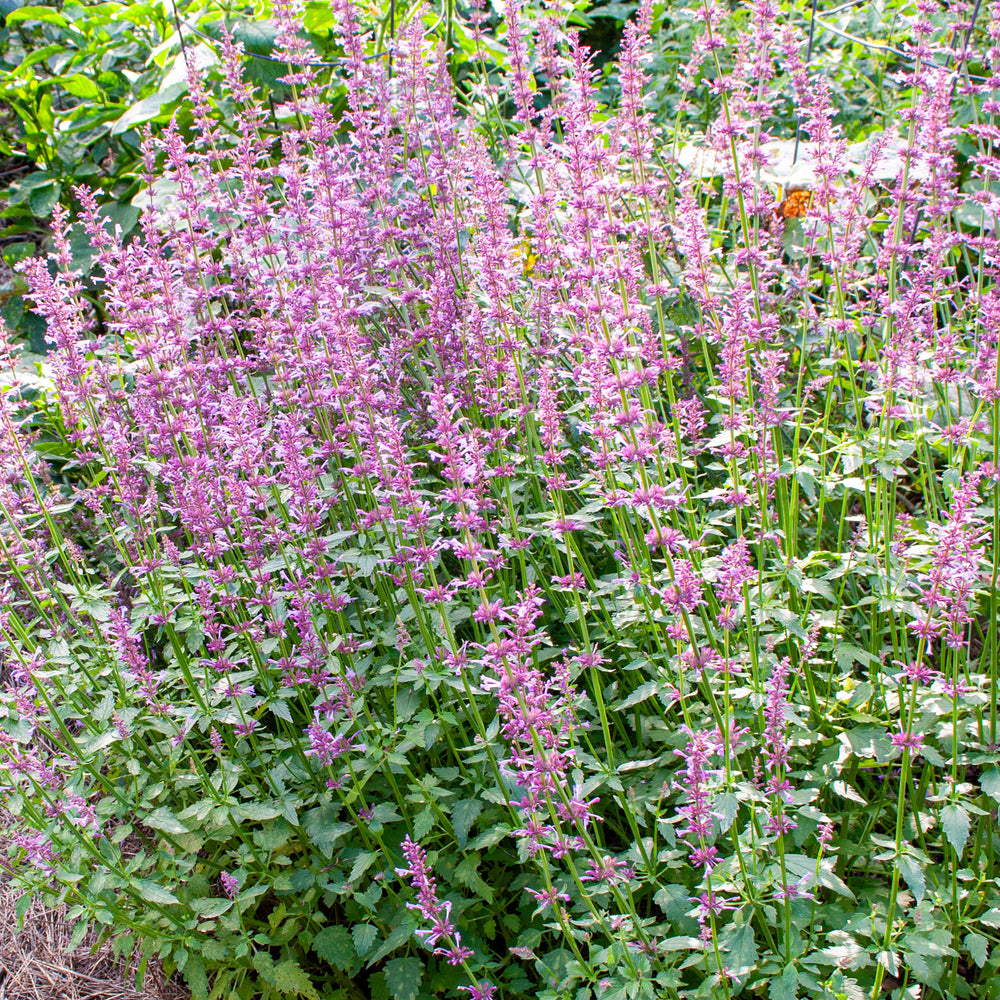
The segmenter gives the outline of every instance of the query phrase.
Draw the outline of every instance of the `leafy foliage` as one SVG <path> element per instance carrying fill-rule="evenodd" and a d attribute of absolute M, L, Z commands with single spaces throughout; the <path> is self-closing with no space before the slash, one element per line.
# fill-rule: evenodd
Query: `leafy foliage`
<path fill-rule="evenodd" d="M 4 804 L 20 821 L 8 862 L 26 886 L 68 903 L 73 919 L 140 936 L 200 997 L 422 1000 L 441 995 L 588 1000 L 724 997 L 996 996 L 997 869 L 1000 460 L 995 124 L 998 12 L 924 6 L 900 16 L 861 83 L 823 53 L 794 9 L 641 6 L 599 71 L 579 41 L 576 12 L 399 9 L 399 20 L 365 33 L 363 13 L 344 1 L 217 34 L 216 70 L 143 82 L 87 139 L 141 153 L 150 184 L 136 193 L 111 178 L 64 200 L 63 158 L 33 136 L 62 166 L 20 182 L 19 204 L 52 213 L 52 259 L 25 259 L 21 272 L 54 347 L 38 376 L 5 375 L 1 492 Z M 46 92 L 93 102 L 88 44 L 22 98 L 36 115 Z M 72 33 L 77 8 L 16 10 L 6 29 Z M 134 231 L 105 222 L 125 202 L 143 212 Z M 241 42 L 286 69 L 254 75 Z M 828 32 L 852 35 L 863 12 L 848 11 Z M 863 125 L 865 94 L 880 105 L 878 128 Z M 124 137 L 147 123 L 161 124 L 139 148 Z"/>

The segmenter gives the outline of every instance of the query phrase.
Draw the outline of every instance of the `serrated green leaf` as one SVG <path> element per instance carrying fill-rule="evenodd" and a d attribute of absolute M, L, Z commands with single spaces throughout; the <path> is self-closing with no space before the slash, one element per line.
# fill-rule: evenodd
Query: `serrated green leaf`
<path fill-rule="evenodd" d="M 374 852 L 363 852 L 358 855 L 353 864 L 348 879 L 352 883 L 356 882 L 368 869 L 377 859 L 380 856 Z"/>
<path fill-rule="evenodd" d="M 484 881 L 478 873 L 477 869 L 480 859 L 475 855 L 467 855 L 455 870 L 455 878 L 459 883 L 472 889 L 488 903 L 493 903 L 493 891 Z"/>
<path fill-rule="evenodd" d="M 384 971 L 387 986 L 392 1000 L 414 1000 L 417 995 L 422 975 L 422 962 L 416 958 L 400 958 L 388 961 Z"/>
<path fill-rule="evenodd" d="M 736 930 L 729 942 L 728 964 L 738 975 L 755 967 L 757 963 L 758 953 L 752 926 L 746 924 Z"/>
<path fill-rule="evenodd" d="M 327 857 L 331 857 L 333 847 L 338 840 L 353 829 L 351 824 L 335 821 L 339 808 L 329 803 L 310 810 L 303 815 L 302 824 L 311 844 Z"/>
<path fill-rule="evenodd" d="M 414 837 L 418 842 L 423 840 L 434 826 L 436 821 L 434 810 L 429 807 L 424 809 L 415 816 L 414 821 Z"/>
<path fill-rule="evenodd" d="M 981 935 L 971 931 L 963 940 L 969 953 L 978 968 L 983 968 L 988 958 L 989 950 L 988 939 Z"/>
<path fill-rule="evenodd" d="M 371 948 L 378 934 L 378 930 L 374 925 L 361 923 L 355 925 L 352 929 L 352 936 L 357 953 L 362 956 Z"/>
<path fill-rule="evenodd" d="M 476 837 L 469 845 L 469 850 L 480 850 L 484 848 L 494 846 L 504 839 L 510 832 L 510 826 L 504 823 L 500 823 L 493 826 L 488 830 Z"/>
<path fill-rule="evenodd" d="M 179 902 L 178 898 L 171 892 L 149 879 L 136 879 L 135 886 L 141 897 L 146 901 L 162 905 L 168 905 L 175 904 Z"/>
<path fill-rule="evenodd" d="M 191 832 L 167 807 L 159 807 L 141 821 L 147 826 L 166 833 L 181 834 Z"/>
<path fill-rule="evenodd" d="M 276 989 L 285 994 L 294 997 L 305 997 L 309 1000 L 319 1000 L 319 995 L 310 978 L 302 968 L 295 962 L 291 960 L 286 960 L 274 966 L 273 973 L 273 983 Z"/>
<path fill-rule="evenodd" d="M 932 976 L 931 967 L 924 956 L 916 952 L 906 951 L 903 957 L 906 965 L 911 976 L 920 982 L 930 985 L 932 984 Z"/>
<path fill-rule="evenodd" d="M 656 681 L 647 681 L 641 685 L 625 698 L 622 702 L 615 706 L 617 710 L 625 710 L 643 702 L 654 696 L 657 692 L 659 686 Z"/>
<path fill-rule="evenodd" d="M 207 1000 L 209 985 L 205 966 L 200 956 L 189 952 L 188 958 L 184 966 L 183 973 L 185 981 L 191 993 L 192 1000 Z"/>
<path fill-rule="evenodd" d="M 986 770 L 982 775 L 980 782 L 982 791 L 989 796 L 995 801 L 1000 803 L 1000 768 L 993 767 Z"/>
<path fill-rule="evenodd" d="M 266 803 L 259 803 L 251 802 L 240 804 L 232 809 L 234 818 L 246 820 L 253 822 L 264 822 L 275 819 L 283 814 L 283 807 Z"/>
<path fill-rule="evenodd" d="M 961 859 L 962 854 L 970 832 L 970 820 L 968 812 L 960 806 L 952 804 L 942 808 L 940 815 L 941 825 L 947 839 Z"/>
<path fill-rule="evenodd" d="M 272 822 L 268 822 L 263 829 L 254 832 L 253 839 L 256 844 L 263 849 L 272 851 L 278 849 L 286 844 L 293 834 L 293 828 L 282 816 Z"/>
<path fill-rule="evenodd" d="M 771 978 L 769 986 L 769 1000 L 796 1000 L 798 993 L 798 975 L 793 965 L 788 965 L 784 970 L 781 976 Z"/>
<path fill-rule="evenodd" d="M 897 859 L 897 866 L 909 889 L 918 903 L 923 899 L 926 891 L 926 880 L 921 865 L 912 856 L 904 855 Z"/>
<path fill-rule="evenodd" d="M 282 720 L 292 723 L 293 719 L 292 715 L 286 700 L 278 698 L 272 701 L 269 706 L 271 713 Z"/>
<path fill-rule="evenodd" d="M 228 911 L 232 907 L 233 903 L 230 899 L 219 897 L 207 897 L 192 900 L 190 904 L 195 913 L 204 919 L 214 918 L 220 916 Z"/>
<path fill-rule="evenodd" d="M 485 806 L 480 799 L 463 799 L 454 803 L 451 809 L 451 820 L 459 846 L 463 849 L 466 847 L 469 832 L 474 822 Z"/>
<path fill-rule="evenodd" d="M 344 926 L 331 926 L 325 928 L 317 934 L 312 943 L 312 949 L 324 960 L 334 966 L 343 970 L 347 970 L 357 956 L 357 952 L 350 932 Z"/>
<path fill-rule="evenodd" d="M 366 965 L 369 967 L 376 964 L 408 941 L 416 928 L 416 922 L 408 913 L 398 926 L 394 928 L 383 942 L 366 960 Z"/>

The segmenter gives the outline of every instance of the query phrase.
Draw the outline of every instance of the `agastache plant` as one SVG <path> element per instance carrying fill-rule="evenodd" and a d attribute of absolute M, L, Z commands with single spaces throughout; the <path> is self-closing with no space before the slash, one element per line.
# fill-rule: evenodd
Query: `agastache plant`
<path fill-rule="evenodd" d="M 261 95 L 246 80 L 241 45 L 222 30 L 215 69 L 190 75 L 184 112 L 144 137 L 141 234 L 129 241 L 107 226 L 98 194 L 78 191 L 79 214 L 54 211 L 51 255 L 22 267 L 52 348 L 32 379 L 6 342 L 0 457 L 1 785 L 14 825 L 3 867 L 29 891 L 44 892 L 184 977 L 195 997 L 469 996 L 474 1000 L 793 997 L 994 996 L 997 893 L 1000 401 L 996 132 L 1000 5 L 921 3 L 896 11 L 863 82 L 825 52 L 841 36 L 785 4 L 640 6 L 624 27 L 618 57 L 602 71 L 565 10 L 516 2 L 449 13 L 442 46 L 417 12 L 377 36 L 349 0 L 330 5 L 342 61 L 317 67 L 305 33 L 315 12 L 273 4 L 280 87 Z M 865 39 L 875 28 L 845 10 L 837 31 Z M 85 233 L 95 269 L 85 276 L 77 252 Z"/>

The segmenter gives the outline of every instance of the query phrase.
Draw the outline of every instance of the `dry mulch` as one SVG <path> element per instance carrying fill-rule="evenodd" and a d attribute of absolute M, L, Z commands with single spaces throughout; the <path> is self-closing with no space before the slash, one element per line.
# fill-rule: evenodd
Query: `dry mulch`
<path fill-rule="evenodd" d="M 134 975 L 139 959 L 135 956 L 129 969 L 113 955 L 109 942 L 95 948 L 96 935 L 89 933 L 71 954 L 67 953 L 72 926 L 65 918 L 65 907 L 47 908 L 38 899 L 34 900 L 20 929 L 14 906 L 20 894 L 7 877 L 0 876 L 0 1000 L 188 1000 L 189 994 L 180 983 L 166 980 L 160 969 L 150 961 L 141 993 L 134 988 Z M 7 825 L 0 815 L 0 830 Z"/>

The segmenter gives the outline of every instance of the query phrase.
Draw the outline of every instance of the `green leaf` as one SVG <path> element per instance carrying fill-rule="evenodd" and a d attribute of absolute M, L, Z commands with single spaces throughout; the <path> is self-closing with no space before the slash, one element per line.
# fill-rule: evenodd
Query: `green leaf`
<path fill-rule="evenodd" d="M 133 105 L 116 121 L 111 130 L 111 135 L 119 135 L 138 125 L 156 118 L 160 115 L 164 108 L 171 104 L 187 91 L 188 87 L 186 82 L 173 84 Z"/>
<path fill-rule="evenodd" d="M 6 21 L 8 26 L 31 21 L 51 24 L 64 28 L 68 26 L 68 21 L 62 14 L 48 7 L 34 6 L 30 6 L 17 9 L 7 14 Z"/>
<path fill-rule="evenodd" d="M 271 851 L 279 849 L 286 844 L 293 834 L 293 829 L 289 823 L 281 817 L 272 822 L 268 822 L 261 830 L 254 832 L 253 837 L 255 843 L 263 849 Z"/>
<path fill-rule="evenodd" d="M 422 962 L 416 958 L 399 958 L 387 962 L 384 972 L 387 986 L 392 1000 L 414 1000 L 417 995 L 422 975 Z"/>
<path fill-rule="evenodd" d="M 929 985 L 933 985 L 933 978 L 931 968 L 925 957 L 918 952 L 904 951 L 903 955 L 905 963 L 912 978 L 922 983 Z"/>
<path fill-rule="evenodd" d="M 981 788 L 983 792 L 989 796 L 995 801 L 1000 803 L 1000 768 L 994 767 L 985 771 L 980 780 Z"/>
<path fill-rule="evenodd" d="M 51 213 L 53 208 L 58 201 L 61 191 L 61 186 L 53 181 L 46 185 L 33 188 L 28 197 L 28 205 L 34 215 L 39 218 L 47 218 Z"/>
<path fill-rule="evenodd" d="M 340 838 L 354 829 L 352 825 L 344 822 L 337 822 L 338 807 L 329 803 L 310 810 L 302 815 L 302 827 L 306 833 L 311 844 L 325 856 L 329 858 L 332 854 L 333 847 Z"/>
<path fill-rule="evenodd" d="M 436 821 L 436 817 L 432 808 L 428 807 L 417 814 L 414 820 L 414 837 L 418 842 L 423 840 L 434 826 Z"/>
<path fill-rule="evenodd" d="M 968 812 L 960 806 L 952 804 L 942 808 L 940 818 L 943 830 L 948 841 L 954 848 L 959 858 L 961 857 L 970 832 L 970 820 Z"/>
<path fill-rule="evenodd" d="M 656 694 L 659 687 L 658 681 L 647 681 L 641 685 L 624 699 L 621 703 L 614 707 L 619 710 L 625 710 L 643 702 Z"/>
<path fill-rule="evenodd" d="M 983 936 L 975 932 L 971 932 L 963 939 L 970 956 L 980 969 L 984 966 L 988 958 L 988 940 Z"/>
<path fill-rule="evenodd" d="M 136 879 L 135 886 L 142 898 L 146 901 L 162 905 L 169 905 L 178 903 L 179 901 L 175 895 L 158 884 L 148 879 Z"/>
<path fill-rule="evenodd" d="M 473 850 L 479 850 L 493 846 L 499 843 L 509 834 L 511 829 L 509 825 L 502 823 L 493 826 L 488 830 L 478 836 L 470 843 L 469 848 Z"/>
<path fill-rule="evenodd" d="M 263 822 L 275 819 L 282 815 L 284 810 L 281 806 L 264 803 L 251 803 L 242 804 L 233 808 L 234 818 L 248 820 L 254 822 Z"/>
<path fill-rule="evenodd" d="M 207 1000 L 209 985 L 205 966 L 200 956 L 189 953 L 188 958 L 184 965 L 183 974 L 186 983 L 191 992 L 192 1000 Z"/>
<path fill-rule="evenodd" d="M 484 808 L 482 801 L 477 799 L 463 799 L 454 803 L 451 809 L 451 820 L 459 846 L 463 849 L 466 847 L 469 832 L 474 822 Z"/>
<path fill-rule="evenodd" d="M 220 916 L 228 911 L 233 906 L 233 901 L 229 899 L 220 897 L 206 897 L 192 900 L 190 904 L 192 909 L 203 919 L 210 919 Z"/>
<path fill-rule="evenodd" d="M 183 834 L 191 831 L 166 807 L 159 807 L 141 821 L 147 826 L 163 832 L 175 834 Z"/>
<path fill-rule="evenodd" d="M 312 948 L 323 960 L 340 969 L 347 970 L 357 956 L 354 941 L 346 928 L 342 926 L 325 927 L 312 941 Z"/>
<path fill-rule="evenodd" d="M 793 965 L 788 965 L 784 970 L 781 976 L 772 978 L 769 985 L 769 1000 L 796 1000 L 798 993 L 798 975 Z"/>
<path fill-rule="evenodd" d="M 362 852 L 355 860 L 348 878 L 349 882 L 353 883 L 362 876 L 377 859 L 380 856 L 374 852 Z"/>
<path fill-rule="evenodd" d="M 472 889 L 488 903 L 493 904 L 493 891 L 484 881 L 476 870 L 480 860 L 477 855 L 467 855 L 455 870 L 455 878 L 459 883 Z"/>
<path fill-rule="evenodd" d="M 75 74 L 57 79 L 56 83 L 71 95 L 87 99 L 93 99 L 99 97 L 100 89 L 94 81 L 82 74 Z"/>
<path fill-rule="evenodd" d="M 319 1000 L 319 996 L 310 978 L 302 968 L 295 961 L 287 960 L 276 965 L 273 970 L 274 980 L 274 986 L 281 992 L 294 997 L 305 997 L 309 1000 Z"/>
<path fill-rule="evenodd" d="M 737 930 L 730 940 L 728 964 L 738 976 L 754 968 L 757 964 L 758 954 L 752 926 L 745 924 Z"/>
<path fill-rule="evenodd" d="M 279 698 L 271 702 L 269 706 L 271 713 L 285 721 L 291 723 L 293 719 L 291 712 L 286 701 Z"/>
<path fill-rule="evenodd" d="M 926 891 L 926 881 L 922 867 L 914 858 L 908 855 L 903 855 L 897 859 L 897 866 L 909 889 L 918 904 L 923 898 Z"/>
<path fill-rule="evenodd" d="M 364 955 L 372 946 L 378 934 L 378 930 L 375 925 L 369 924 L 361 923 L 355 925 L 352 929 L 352 934 L 356 950 L 359 955 Z"/>
<path fill-rule="evenodd" d="M 367 957 L 366 964 L 369 967 L 377 963 L 407 942 L 416 928 L 416 922 L 408 913 L 399 925 L 395 927 L 383 942 L 372 954 Z"/>

